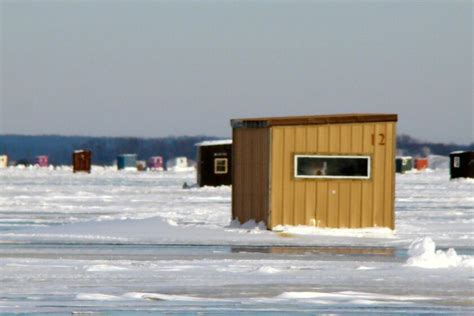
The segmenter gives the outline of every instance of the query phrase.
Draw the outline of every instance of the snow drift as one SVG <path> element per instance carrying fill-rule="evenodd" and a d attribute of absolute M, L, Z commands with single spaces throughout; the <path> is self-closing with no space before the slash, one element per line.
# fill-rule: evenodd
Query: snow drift
<path fill-rule="evenodd" d="M 436 250 L 436 243 L 429 237 L 425 237 L 423 238 L 418 238 L 410 244 L 408 251 L 409 258 L 407 261 L 406 265 L 409 266 L 434 269 L 436 268 L 467 267 L 474 268 L 474 256 L 467 256 L 457 255 L 456 251 L 452 248 L 450 248 L 446 251 Z"/>

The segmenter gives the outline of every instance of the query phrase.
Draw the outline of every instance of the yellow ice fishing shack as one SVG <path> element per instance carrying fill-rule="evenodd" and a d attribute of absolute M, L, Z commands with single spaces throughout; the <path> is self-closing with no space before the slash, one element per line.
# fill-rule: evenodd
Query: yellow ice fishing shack
<path fill-rule="evenodd" d="M 233 129 L 232 178 L 232 216 L 242 223 L 249 220 L 264 221 L 269 229 L 279 225 L 307 225 L 319 227 L 342 228 L 385 227 L 394 228 L 395 157 L 396 149 L 396 123 L 398 118 L 397 114 L 340 114 L 309 116 L 232 119 L 231 124 Z"/>

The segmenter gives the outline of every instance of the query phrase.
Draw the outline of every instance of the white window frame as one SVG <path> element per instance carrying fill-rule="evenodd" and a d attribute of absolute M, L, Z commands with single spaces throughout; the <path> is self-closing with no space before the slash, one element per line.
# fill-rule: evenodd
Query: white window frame
<path fill-rule="evenodd" d="M 458 156 L 454 156 L 453 163 L 453 167 L 456 168 L 460 168 L 460 157 Z"/>
<path fill-rule="evenodd" d="M 312 155 L 294 154 L 294 177 L 300 179 L 308 178 L 311 179 L 370 179 L 371 175 L 371 156 L 367 156 L 341 155 Z M 319 175 L 297 175 L 298 158 L 355 158 L 360 159 L 362 158 L 367 159 L 368 167 L 367 172 L 368 176 L 341 176 Z"/>
<path fill-rule="evenodd" d="M 228 158 L 214 158 L 214 174 L 227 174 L 228 172 Z M 218 161 L 224 161 L 225 163 L 225 171 L 217 171 Z"/>

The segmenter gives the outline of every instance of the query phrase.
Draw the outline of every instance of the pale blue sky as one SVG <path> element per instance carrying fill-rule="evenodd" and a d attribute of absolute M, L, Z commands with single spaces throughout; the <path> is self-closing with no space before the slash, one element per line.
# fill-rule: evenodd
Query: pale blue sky
<path fill-rule="evenodd" d="M 472 61 L 472 3 L 468 1 L 389 1 L 383 2 L 325 1 L 198 1 L 1 1 L 1 80 L 0 133 L 123 136 L 212 135 L 226 137 L 231 133 L 229 119 L 241 117 L 364 112 L 399 113 L 399 131 L 425 140 L 464 143 L 473 142 Z"/>

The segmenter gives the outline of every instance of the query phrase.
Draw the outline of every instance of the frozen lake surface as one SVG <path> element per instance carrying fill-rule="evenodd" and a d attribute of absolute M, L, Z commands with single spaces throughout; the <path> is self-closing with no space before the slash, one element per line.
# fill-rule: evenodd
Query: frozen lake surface
<path fill-rule="evenodd" d="M 230 221 L 230 187 L 182 190 L 182 182 L 194 183 L 195 173 L 123 172 L 95 168 L 91 174 L 73 174 L 68 167 L 60 170 L 18 169 L 0 169 L 0 313 L 39 313 L 104 312 L 121 315 L 155 312 L 238 314 L 286 314 L 343 313 L 376 314 L 387 312 L 405 314 L 423 313 L 456 314 L 472 314 L 474 291 L 474 182 L 470 180 L 449 181 L 448 170 L 443 170 L 397 175 L 396 210 L 396 232 L 381 228 L 353 230 L 316 229 L 309 227 L 286 227 L 283 232 L 267 231 L 255 224 L 237 225 Z M 422 240 L 407 250 L 414 239 L 429 237 Z M 434 246 L 442 250 L 435 254 Z"/>

